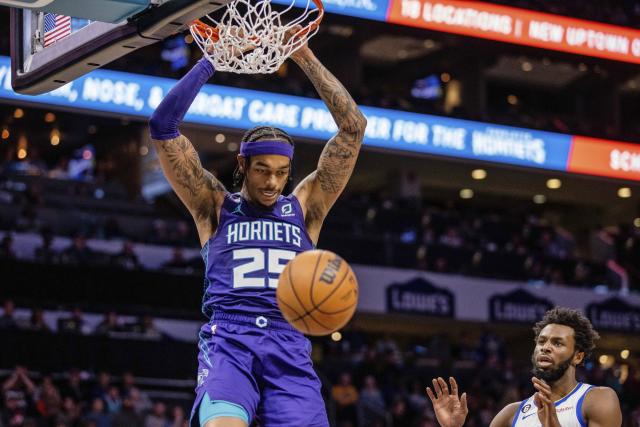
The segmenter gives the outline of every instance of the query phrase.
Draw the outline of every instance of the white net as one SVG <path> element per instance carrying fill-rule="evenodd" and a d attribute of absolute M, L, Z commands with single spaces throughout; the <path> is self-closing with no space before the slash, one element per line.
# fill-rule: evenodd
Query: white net
<path fill-rule="evenodd" d="M 290 55 L 305 44 L 308 39 L 317 33 L 323 13 L 322 3 L 311 4 L 311 0 L 307 0 L 305 8 L 301 13 L 297 13 L 298 9 L 293 9 L 295 0 L 281 12 L 273 9 L 270 0 L 263 0 L 252 4 L 250 0 L 233 0 L 228 5 L 222 17 L 218 20 L 206 15 L 213 25 L 208 25 L 199 20 L 190 26 L 190 32 L 205 56 L 215 67 L 219 71 L 250 74 L 275 72 Z"/>

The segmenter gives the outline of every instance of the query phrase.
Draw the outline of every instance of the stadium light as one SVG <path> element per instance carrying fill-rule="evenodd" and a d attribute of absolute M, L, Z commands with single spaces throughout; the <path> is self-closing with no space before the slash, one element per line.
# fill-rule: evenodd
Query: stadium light
<path fill-rule="evenodd" d="M 459 194 L 461 199 L 470 199 L 474 197 L 474 193 L 472 189 L 464 188 L 465 189 L 461 189 Z"/>
<path fill-rule="evenodd" d="M 533 196 L 533 202 L 536 204 L 544 204 L 546 201 L 546 196 L 542 194 L 537 194 Z"/>
<path fill-rule="evenodd" d="M 17 157 L 21 160 L 26 158 L 28 154 L 28 142 L 27 138 L 24 134 L 19 136 L 18 142 L 18 146 Z"/>
<path fill-rule="evenodd" d="M 619 188 L 617 193 L 619 198 L 629 198 L 632 196 L 632 192 L 630 188 L 628 187 L 622 187 L 620 188 Z"/>
<path fill-rule="evenodd" d="M 60 133 L 58 129 L 53 129 L 50 134 L 50 142 L 52 146 L 55 146 L 59 145 L 60 141 Z"/>
<path fill-rule="evenodd" d="M 487 177 L 487 173 L 486 170 L 482 169 L 474 169 L 471 173 L 472 178 L 476 180 L 482 180 L 486 178 Z"/>
<path fill-rule="evenodd" d="M 547 188 L 552 189 L 557 189 L 561 188 L 562 184 L 562 182 L 561 180 L 556 178 L 552 178 L 552 179 L 547 180 L 546 184 Z"/>

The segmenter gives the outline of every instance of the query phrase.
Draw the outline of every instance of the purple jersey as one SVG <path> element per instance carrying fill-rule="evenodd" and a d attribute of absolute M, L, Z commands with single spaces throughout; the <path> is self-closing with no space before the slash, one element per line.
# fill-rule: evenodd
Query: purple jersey
<path fill-rule="evenodd" d="M 275 294 L 279 276 L 287 263 L 299 253 L 315 248 L 306 230 L 302 209 L 295 195 L 280 196 L 272 208 L 266 209 L 250 204 L 237 193 L 229 194 L 225 196 L 220 212 L 219 223 L 216 232 L 204 246 L 202 253 L 205 264 L 205 290 L 203 300 L 203 312 L 209 319 L 216 310 L 231 313 L 253 314 L 267 316 L 273 319 L 283 319 L 278 307 Z"/>

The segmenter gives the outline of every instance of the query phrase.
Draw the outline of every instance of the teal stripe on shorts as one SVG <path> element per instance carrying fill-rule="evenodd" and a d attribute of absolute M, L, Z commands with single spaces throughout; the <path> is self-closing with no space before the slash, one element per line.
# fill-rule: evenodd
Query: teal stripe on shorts
<path fill-rule="evenodd" d="M 249 426 L 249 417 L 247 411 L 240 405 L 226 401 L 220 400 L 211 400 L 208 394 L 206 392 L 201 401 L 199 409 L 199 418 L 200 426 L 204 427 L 205 423 L 215 418 L 226 417 L 232 417 L 239 418 L 246 422 Z"/>

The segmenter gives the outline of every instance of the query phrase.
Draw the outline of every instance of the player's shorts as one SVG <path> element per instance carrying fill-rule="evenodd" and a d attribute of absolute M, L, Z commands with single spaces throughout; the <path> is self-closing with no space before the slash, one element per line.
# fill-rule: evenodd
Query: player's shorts
<path fill-rule="evenodd" d="M 285 321 L 272 320 L 265 317 L 222 313 L 217 310 L 208 324 L 203 325 L 200 332 L 198 363 L 198 384 L 196 388 L 196 398 L 191 415 L 191 427 L 198 427 L 198 412 L 200 403 L 206 393 L 211 400 L 226 402 L 240 406 L 246 410 L 250 423 L 257 419 L 261 427 L 328 427 L 329 423 L 321 393 L 321 383 L 314 370 L 310 356 L 312 343 Z"/>

